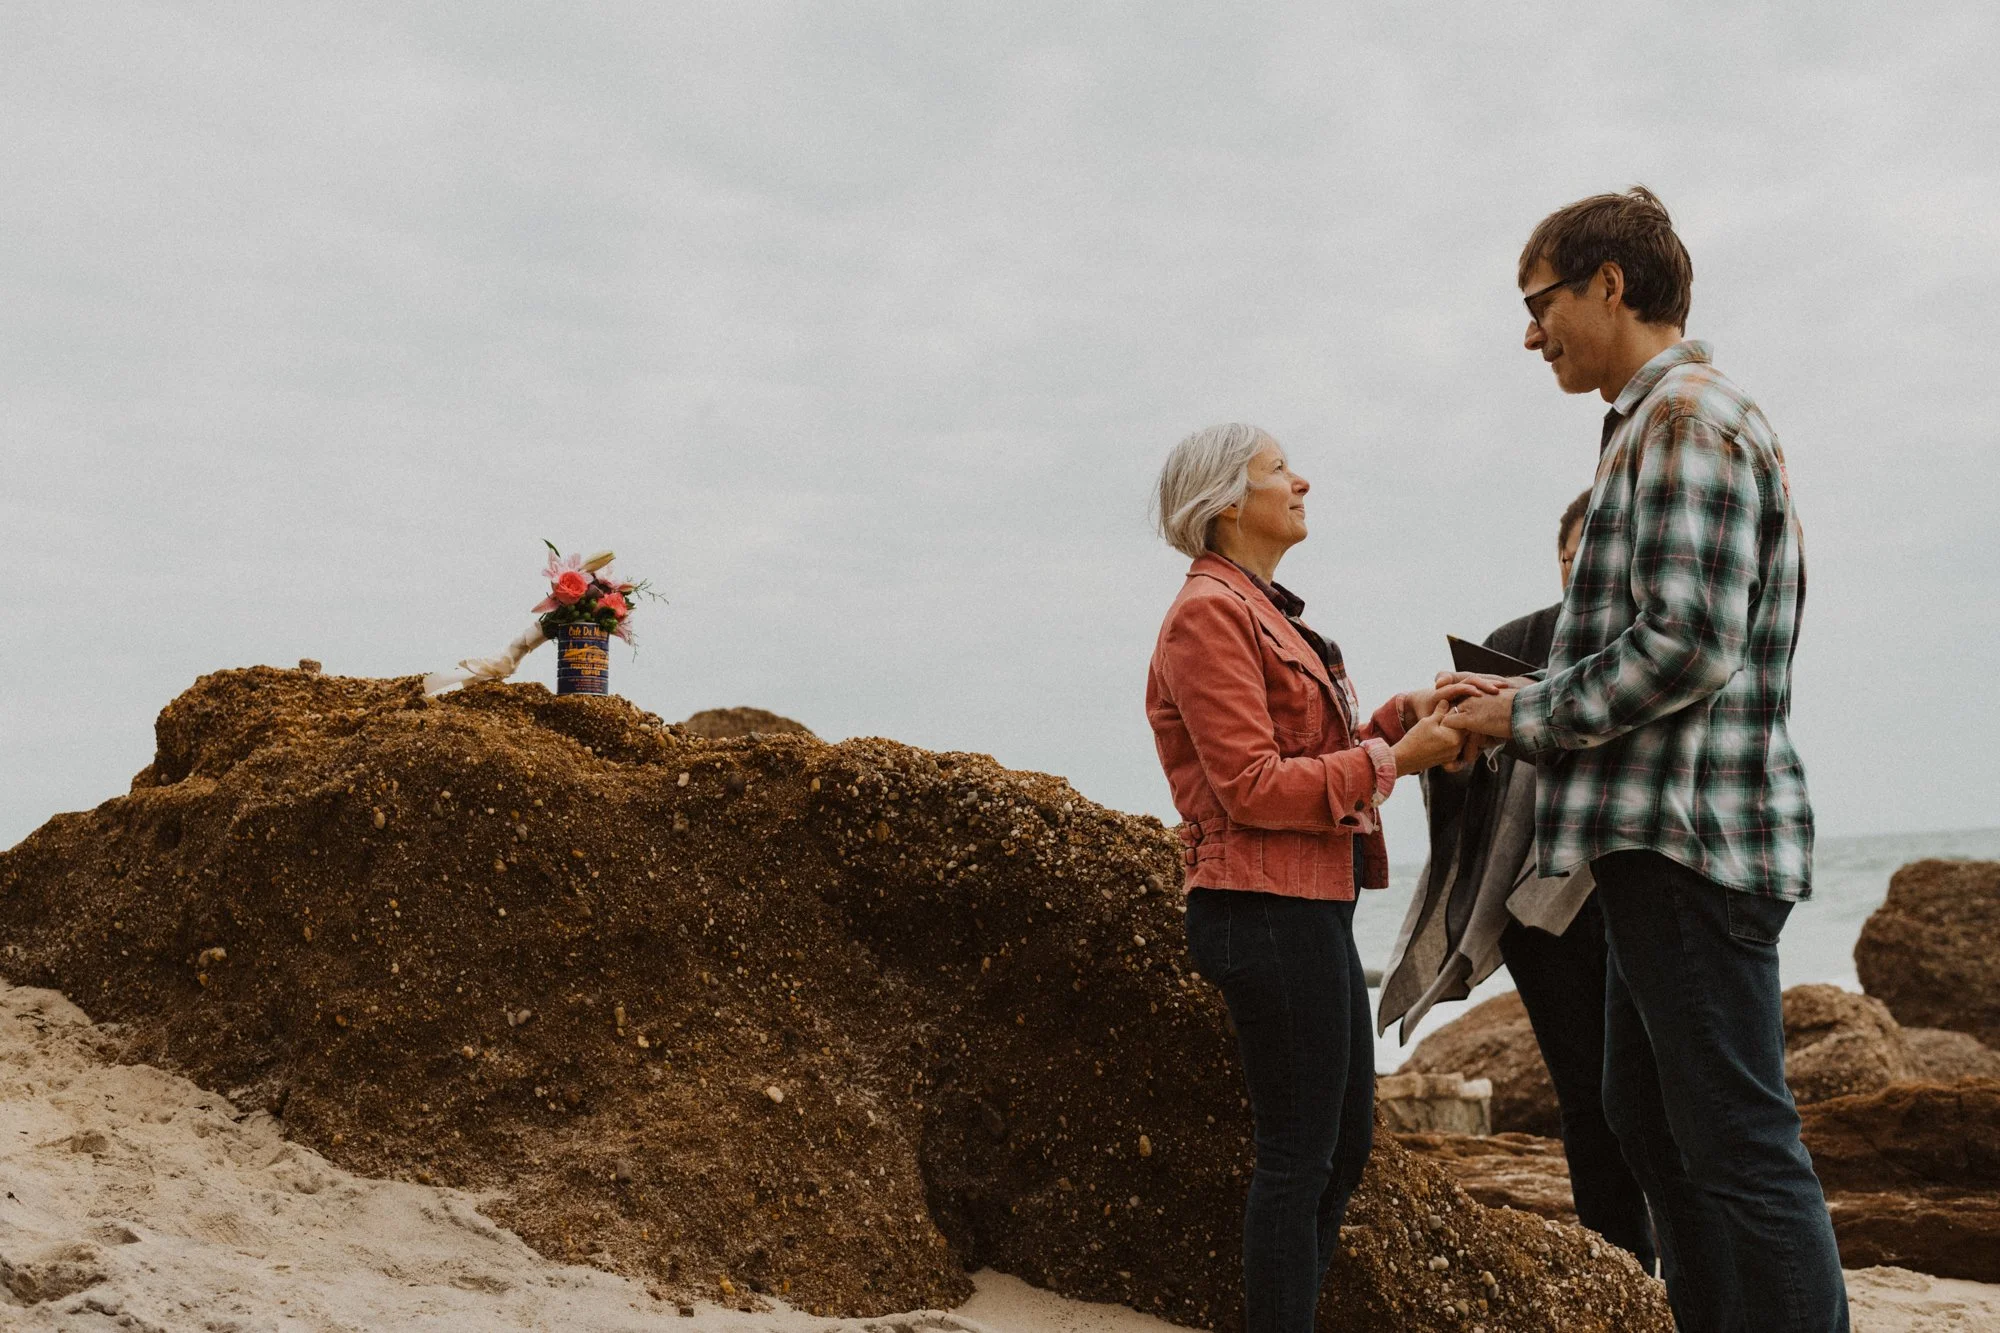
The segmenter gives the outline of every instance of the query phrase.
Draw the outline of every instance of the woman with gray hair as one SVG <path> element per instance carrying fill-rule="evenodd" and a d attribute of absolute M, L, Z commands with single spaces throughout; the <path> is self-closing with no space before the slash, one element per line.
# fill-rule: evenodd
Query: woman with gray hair
<path fill-rule="evenodd" d="M 1313 1327 L 1319 1289 L 1337 1246 L 1341 1219 L 1372 1147 L 1373 1049 L 1367 990 L 1351 930 L 1357 887 L 1386 888 L 1389 863 L 1375 810 L 1400 777 L 1458 758 L 1463 738 L 1438 719 L 1451 704 L 1479 687 L 1465 684 L 1400 693 L 1368 717 L 1361 714 L 1337 646 L 1302 622 L 1303 601 L 1272 580 L 1281 557 L 1307 535 L 1304 500 L 1309 489 L 1273 438 L 1251 426 L 1232 423 L 1196 432 L 1173 449 L 1160 476 L 1157 515 L 1161 533 L 1194 563 L 1160 630 L 1147 681 L 1147 713 L 1182 824 L 1188 944 L 1196 969 L 1220 985 L 1234 1023 L 1255 1123 L 1256 1163 L 1245 1212 L 1243 1253 L 1250 1333 L 1305 1333 Z"/>

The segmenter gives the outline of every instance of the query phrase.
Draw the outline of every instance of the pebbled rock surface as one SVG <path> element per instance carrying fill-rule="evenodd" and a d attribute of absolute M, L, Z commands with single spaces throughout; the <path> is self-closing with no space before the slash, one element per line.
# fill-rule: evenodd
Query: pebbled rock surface
<path fill-rule="evenodd" d="M 1885 901 L 1867 920 L 1854 948 L 1856 967 L 1864 991 L 1883 1001 L 1899 1022 L 1911 1026 L 1949 1029 L 1970 1034 L 1990 1047 L 2000 1047 L 2000 951 L 1993 947 L 2000 934 L 2000 862 L 1928 859 L 1905 865 L 1893 875 Z"/>
<path fill-rule="evenodd" d="M 1193 1326 L 1240 1326 L 1239 1213 L 1247 1179 L 1249 1126 L 1220 995 L 1185 970 L 1175 843 L 1158 822 L 1097 808 L 1059 779 L 871 739 L 830 746 L 801 735 L 707 741 L 611 698 L 558 698 L 533 685 L 485 685 L 426 701 L 415 678 L 379 682 L 256 668 L 208 675 L 160 714 L 156 757 L 126 795 L 52 821 L 0 857 L 0 973 L 65 993 L 123 1031 L 124 1058 L 161 1065 L 281 1119 L 283 1133 L 355 1172 L 496 1193 L 486 1210 L 550 1258 L 590 1261 L 677 1293 L 754 1306 L 762 1295 L 848 1317 L 954 1304 L 969 1291 L 966 1269 L 986 1264 L 1072 1296 L 1123 1302 Z M 1667 1329 L 1659 1285 L 1575 1227 L 1481 1205 L 1383 1135 L 1329 1280 L 1322 1329 Z"/>
<path fill-rule="evenodd" d="M 1782 1001 L 1786 1051 L 1786 1079 L 1799 1103 L 1804 1104 L 1852 1094 L 1872 1092 L 1916 1075 L 1901 1027 L 1880 1001 L 1827 984 L 1806 984 L 1784 991 Z"/>

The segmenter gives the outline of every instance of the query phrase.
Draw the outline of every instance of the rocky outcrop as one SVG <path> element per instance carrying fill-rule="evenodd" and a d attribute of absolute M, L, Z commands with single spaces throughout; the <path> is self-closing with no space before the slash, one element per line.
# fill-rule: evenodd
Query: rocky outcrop
<path fill-rule="evenodd" d="M 1502 1133 L 1482 1136 L 1441 1132 L 1401 1132 L 1394 1135 L 1401 1146 L 1442 1166 L 1470 1197 L 1490 1207 L 1510 1207 L 1557 1220 L 1575 1221 L 1575 1212 L 1566 1160 L 1560 1140 L 1518 1133 Z"/>
<path fill-rule="evenodd" d="M 369 682 L 262 668 L 207 676 L 160 715 L 156 758 L 127 795 L 52 821 L 0 857 L 0 972 L 77 997 L 126 1034 L 126 1058 L 168 1066 L 282 1120 L 286 1133 L 353 1171 L 490 1191 L 489 1211 L 547 1255 L 588 1259 L 675 1291 L 746 1303 L 766 1292 L 826 1313 L 870 1314 L 955 1303 L 973 1266 L 991 1266 L 1076 1297 L 1123 1302 L 1191 1326 L 1240 1326 L 1238 1240 L 1251 1130 L 1220 994 L 1188 973 L 1180 938 L 1177 841 L 1156 822 L 1092 806 L 1059 779 L 873 739 L 830 745 L 797 736 L 702 740 L 613 698 L 553 697 L 536 685 L 482 685 L 427 700 L 417 679 Z M 1480 1205 L 1385 1134 L 1350 1213 L 1322 1307 L 1321 1329 L 1667 1329 L 1659 1286 L 1574 1227 Z"/>
<path fill-rule="evenodd" d="M 1492 1081 L 1491 1122 L 1493 1130 L 1557 1138 L 1560 1134 L 1560 1111 L 1554 1089 L 1518 993 L 1510 991 L 1483 1002 L 1425 1037 L 1412 1051 L 1398 1073 L 1455 1074 Z"/>
<path fill-rule="evenodd" d="M 748 707 L 736 707 L 704 710 L 695 713 L 678 725 L 687 734 L 708 739 L 727 739 L 782 735 L 814 736 L 813 732 L 802 724 L 763 709 Z"/>
<path fill-rule="evenodd" d="M 1783 1004 L 1788 1083 L 1800 1104 L 1874 1091 L 1911 1079 L 1945 1079 L 2000 1072 L 2000 1054 L 1963 1035 L 1903 1028 L 1880 1000 L 1828 985 L 1808 984 L 1785 991 Z M 1509 992 L 1479 1005 L 1420 1041 L 1399 1073 L 1455 1074 L 1491 1080 L 1493 1130 L 1559 1137 L 1560 1108 L 1518 994 Z M 1408 1124 L 1407 1129 L 1442 1127 Z"/>
<path fill-rule="evenodd" d="M 1863 990 L 1884 1002 L 1901 1024 L 1966 1032 L 1991 1047 L 2000 1047 L 2000 952 L 1992 944 L 2000 935 L 2000 862 L 1923 860 L 1902 867 L 1891 879 L 1886 901 L 1866 921 L 1853 953 Z"/>
<path fill-rule="evenodd" d="M 1802 1107 L 1803 1136 L 1826 1192 L 1845 1266 L 1892 1265 L 1942 1276 L 1988 1282 L 2000 1281 L 2000 1079 L 1967 1079 L 1954 1084 L 1903 1083 L 1868 1095 L 1841 1098 Z"/>
<path fill-rule="evenodd" d="M 1900 1026 L 1880 1001 L 1830 985 L 1810 984 L 1789 988 L 1782 997 L 1786 1053 L 1786 1078 L 1797 1101 L 1803 1104 L 1846 1095 L 1871 1092 L 1912 1077 L 1914 1069 Z"/>

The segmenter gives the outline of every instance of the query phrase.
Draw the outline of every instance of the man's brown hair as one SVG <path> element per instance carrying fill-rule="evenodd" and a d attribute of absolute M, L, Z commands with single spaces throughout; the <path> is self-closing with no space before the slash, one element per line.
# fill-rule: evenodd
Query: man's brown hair
<path fill-rule="evenodd" d="M 1561 517 L 1559 526 L 1557 547 L 1559 552 L 1566 542 L 1572 529 L 1580 526 L 1587 516 L 1592 493 L 1591 489 L 1585 489 L 1566 508 Z"/>
<path fill-rule="evenodd" d="M 1617 262 L 1625 278 L 1622 299 L 1644 322 L 1684 328 L 1691 301 L 1692 264 L 1687 250 L 1674 231 L 1666 206 L 1644 185 L 1636 185 L 1623 194 L 1601 194 L 1572 203 L 1549 215 L 1535 228 L 1521 254 L 1516 284 L 1523 285 L 1538 261 L 1546 260 L 1556 277 L 1580 293 L 1605 262 Z"/>

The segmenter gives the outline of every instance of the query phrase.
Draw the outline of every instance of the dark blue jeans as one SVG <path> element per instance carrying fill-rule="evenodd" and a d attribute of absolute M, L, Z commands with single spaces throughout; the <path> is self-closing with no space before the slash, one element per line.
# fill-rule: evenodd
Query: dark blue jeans
<path fill-rule="evenodd" d="M 1650 1274 L 1656 1257 L 1646 1200 L 1605 1117 L 1602 1098 L 1606 1040 L 1605 1007 L 1596 1001 L 1607 989 L 1607 949 L 1602 911 L 1593 893 L 1560 937 L 1510 919 L 1499 940 L 1501 953 L 1522 1000 L 1559 1100 L 1561 1132 L 1578 1221 L 1631 1252 Z"/>
<path fill-rule="evenodd" d="M 1338 1244 L 1340 1223 L 1372 1148 L 1374 1096 L 1373 1046 L 1367 988 L 1351 930 L 1355 904 L 1236 890 L 1195 889 L 1188 894 L 1186 929 L 1196 970 L 1220 985 L 1235 1028 L 1255 1125 L 1256 1161 L 1245 1211 L 1243 1254 L 1248 1333 L 1311 1333 L 1319 1291 Z"/>
<path fill-rule="evenodd" d="M 1604 1112 L 1652 1206 L 1669 1303 L 1681 1333 L 1845 1333 L 1849 1325 L 1843 1274 L 1820 1183 L 1800 1139 L 1800 1120 L 1784 1078 L 1784 1049 L 1776 943 L 1792 904 L 1723 888 L 1655 852 L 1627 850 L 1593 861 L 1608 942 Z"/>

